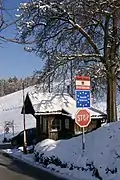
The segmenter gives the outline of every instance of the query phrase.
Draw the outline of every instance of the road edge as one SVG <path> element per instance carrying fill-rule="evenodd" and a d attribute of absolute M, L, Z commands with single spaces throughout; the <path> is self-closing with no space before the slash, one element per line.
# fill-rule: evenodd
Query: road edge
<path fill-rule="evenodd" d="M 37 165 L 33 164 L 29 161 L 30 162 L 23 160 L 25 159 L 21 159 L 8 153 L 3 150 L 0 150 L 0 153 L 4 156 L 9 158 L 15 161 L 20 162 L 28 166 L 29 167 L 31 167 L 37 170 L 38 171 L 42 171 L 43 173 L 47 173 L 48 174 L 54 178 L 56 178 L 56 180 L 60 180 L 58 179 L 63 180 L 74 180 L 72 179 L 77 180 L 79 180 L 73 177 L 72 178 L 68 175 L 63 174 L 65 175 L 60 174 L 62 173 L 56 172 L 54 170 L 52 171 L 48 169 L 41 166 L 38 167 Z M 52 179 L 51 177 L 50 179 Z"/>

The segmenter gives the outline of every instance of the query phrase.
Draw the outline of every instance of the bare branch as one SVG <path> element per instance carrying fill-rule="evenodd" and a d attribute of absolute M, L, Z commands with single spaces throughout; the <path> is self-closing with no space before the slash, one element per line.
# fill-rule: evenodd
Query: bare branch
<path fill-rule="evenodd" d="M 70 19 L 69 22 L 77 29 L 78 29 L 81 34 L 86 38 L 89 43 L 93 48 L 96 54 L 100 54 L 100 53 L 96 45 L 89 35 L 88 35 L 87 31 L 86 33 L 85 31 L 81 26 L 74 22 Z"/>
<path fill-rule="evenodd" d="M 1 39 L 5 41 L 19 44 L 25 44 L 23 45 L 27 44 L 25 45 L 29 44 L 33 44 L 37 41 L 36 40 L 32 41 L 21 41 L 18 39 L 14 39 L 13 37 L 13 39 L 2 36 L 0 36 Z"/>

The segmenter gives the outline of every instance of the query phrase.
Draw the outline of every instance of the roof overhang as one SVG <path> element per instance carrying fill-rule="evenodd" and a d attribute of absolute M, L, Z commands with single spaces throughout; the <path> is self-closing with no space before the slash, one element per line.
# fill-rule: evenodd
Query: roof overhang
<path fill-rule="evenodd" d="M 46 115 L 44 116 L 49 115 L 61 115 L 71 117 L 71 116 L 72 115 L 61 112 L 37 112 L 34 114 L 39 116 L 40 115 Z"/>
<path fill-rule="evenodd" d="M 72 114 L 69 114 L 67 111 L 66 114 L 64 110 L 64 112 L 60 111 L 55 111 L 51 112 L 37 112 L 34 114 L 39 116 L 42 115 L 46 116 L 49 115 L 61 115 L 65 116 L 70 117 L 73 119 L 75 119 L 75 117 L 72 117 Z M 108 117 L 105 115 L 92 115 L 91 118 L 91 119 L 95 120 L 94 119 L 96 120 L 97 119 L 105 119 Z"/>

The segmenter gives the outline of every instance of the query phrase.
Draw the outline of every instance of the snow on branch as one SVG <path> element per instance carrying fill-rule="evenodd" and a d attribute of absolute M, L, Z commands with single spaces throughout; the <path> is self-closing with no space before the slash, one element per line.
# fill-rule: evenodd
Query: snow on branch
<path fill-rule="evenodd" d="M 62 55 L 62 58 L 67 58 L 68 60 L 72 60 L 76 58 L 102 58 L 102 55 L 98 54 L 75 54 L 71 55 Z"/>
<path fill-rule="evenodd" d="M 84 36 L 93 48 L 95 51 L 95 53 L 100 54 L 98 49 L 96 45 L 93 40 L 92 40 L 90 36 L 81 26 L 70 19 L 69 21 L 74 27 L 78 29 L 80 33 L 84 35 Z"/>

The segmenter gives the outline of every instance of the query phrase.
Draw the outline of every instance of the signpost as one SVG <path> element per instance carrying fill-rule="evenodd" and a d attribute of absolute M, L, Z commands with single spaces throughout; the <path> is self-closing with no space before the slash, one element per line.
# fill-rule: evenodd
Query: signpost
<path fill-rule="evenodd" d="M 13 120 L 11 121 L 5 121 L 4 124 L 4 137 L 5 139 L 5 135 L 9 133 L 12 133 L 14 137 L 14 121 Z"/>
<path fill-rule="evenodd" d="M 78 126 L 82 127 L 83 131 L 82 142 L 83 147 L 82 148 L 84 151 L 85 147 L 85 139 L 84 128 L 88 126 L 89 125 L 91 121 L 91 117 L 89 111 L 86 109 L 79 109 L 81 110 L 77 110 L 79 111 L 77 112 L 75 117 L 75 121 Z"/>
<path fill-rule="evenodd" d="M 76 88 L 76 93 L 75 91 L 76 97 L 76 108 L 80 108 L 79 109 L 76 114 L 75 119 L 76 124 L 80 127 L 82 127 L 83 131 L 82 141 L 83 147 L 83 151 L 85 148 L 85 139 L 84 128 L 88 126 L 90 124 L 91 120 L 90 112 L 86 109 L 90 108 L 90 103 L 91 105 L 90 101 L 91 97 L 90 92 L 90 77 L 88 76 L 78 76 L 74 79 L 76 80 L 75 84 Z"/>

